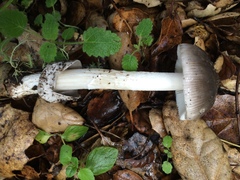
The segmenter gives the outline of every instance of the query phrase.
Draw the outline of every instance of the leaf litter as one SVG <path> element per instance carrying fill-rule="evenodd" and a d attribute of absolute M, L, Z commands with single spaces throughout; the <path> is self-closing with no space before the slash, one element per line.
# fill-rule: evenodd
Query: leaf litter
<path fill-rule="evenodd" d="M 139 70 L 152 71 L 173 71 L 174 48 L 181 42 L 193 43 L 206 51 L 218 70 L 221 81 L 220 92 L 212 109 L 201 120 L 191 121 L 179 121 L 176 108 L 173 102 L 165 102 L 169 99 L 174 99 L 172 94 L 161 92 L 102 91 L 78 91 L 81 97 L 78 101 L 61 103 L 49 103 L 36 100 L 34 111 L 28 112 L 20 111 L 21 107 L 12 108 L 5 99 L 0 103 L 9 105 L 1 106 L 1 119 L 0 148 L 3 153 L 0 157 L 0 175 L 4 177 L 13 177 L 31 179 L 66 179 L 66 168 L 59 165 L 59 152 L 62 144 L 60 136 L 51 136 L 44 146 L 33 140 L 37 133 L 37 127 L 48 132 L 62 132 L 70 124 L 84 124 L 90 127 L 88 133 L 73 143 L 68 143 L 74 148 L 73 155 L 83 160 L 94 146 L 101 146 L 101 138 L 107 138 L 119 151 L 117 162 L 109 172 L 96 176 L 96 179 L 214 179 L 240 179 L 239 162 L 239 147 L 220 142 L 220 138 L 231 143 L 239 144 L 239 134 L 237 112 L 234 94 L 236 90 L 237 77 L 236 64 L 240 62 L 239 41 L 240 8 L 237 1 L 227 1 L 223 0 L 212 2 L 192 1 L 188 2 L 152 1 L 114 1 L 110 3 L 102 4 L 93 0 L 82 2 L 60 0 L 56 8 L 61 12 L 62 22 L 84 29 L 98 27 L 116 32 L 117 36 L 112 37 L 112 43 L 121 38 L 122 44 L 120 51 L 110 57 L 98 58 L 99 52 L 91 52 L 94 57 L 86 56 L 84 47 L 66 45 L 67 52 L 70 60 L 79 59 L 83 61 L 83 67 L 89 67 L 89 64 L 98 65 L 105 68 L 122 69 L 121 63 L 122 57 L 126 54 L 130 54 L 135 50 L 133 45 L 137 43 L 135 28 L 143 19 L 150 18 L 153 23 L 153 32 L 154 43 L 150 48 L 146 47 L 141 49 L 141 53 L 136 55 L 139 63 Z M 22 43 L 20 48 L 16 48 L 13 59 L 23 63 L 23 68 L 29 72 L 36 71 L 42 68 L 43 63 L 39 54 L 40 46 L 44 41 L 39 35 L 38 28 L 32 29 L 33 21 L 28 29 L 35 32 L 29 34 L 25 32 L 17 39 Z M 170 150 L 173 156 L 170 160 L 174 167 L 171 174 L 167 175 L 161 170 L 162 163 L 166 160 L 162 140 L 169 133 L 174 140 Z M 30 15 L 46 14 L 50 11 L 45 7 L 45 3 L 41 2 L 31 5 L 27 12 Z M 5 61 L 5 55 L 11 56 L 11 50 L 19 43 L 14 40 L 6 53 L 1 53 L 1 62 Z M 34 69 L 25 66 L 30 56 L 34 59 Z M 77 31 L 69 37 L 73 36 L 76 42 L 80 36 Z M 87 37 L 85 46 L 91 46 L 92 40 Z M 5 31 L 4 35 L 14 37 L 15 33 Z M 53 36 L 45 36 L 48 38 L 59 38 L 59 34 Z M 6 97 L 6 92 L 1 92 L 1 97 Z M 36 119 L 42 121 L 41 125 L 36 123 Z M 5 83 L 6 76 L 0 82 Z M 36 41 L 27 41 L 28 38 Z M 110 48 L 111 44 L 107 44 Z"/>

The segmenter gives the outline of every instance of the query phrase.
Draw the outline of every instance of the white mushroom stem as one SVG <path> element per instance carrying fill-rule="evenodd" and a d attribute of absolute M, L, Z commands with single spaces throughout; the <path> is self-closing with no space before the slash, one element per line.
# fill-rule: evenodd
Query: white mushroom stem
<path fill-rule="evenodd" d="M 174 91 L 183 89 L 183 77 L 182 73 L 170 73 L 148 72 L 136 72 L 122 71 L 102 69 L 68 69 L 68 70 L 56 72 L 56 73 L 53 91 L 58 91 L 64 90 L 97 89 L 125 90 L 153 91 Z M 21 98 L 27 95 L 36 94 L 38 93 L 37 88 L 39 81 L 40 73 L 32 74 L 24 77 L 21 83 L 17 86 L 12 87 L 8 90 L 11 97 L 14 98 Z"/>
<path fill-rule="evenodd" d="M 183 77 L 182 73 L 170 73 L 148 72 L 136 72 L 122 71 L 102 69 L 72 69 L 61 72 L 57 72 L 55 80 L 54 90 L 58 91 L 61 90 L 65 90 L 88 89 L 102 89 L 123 90 L 128 90 L 151 91 L 174 91 L 183 89 Z"/>

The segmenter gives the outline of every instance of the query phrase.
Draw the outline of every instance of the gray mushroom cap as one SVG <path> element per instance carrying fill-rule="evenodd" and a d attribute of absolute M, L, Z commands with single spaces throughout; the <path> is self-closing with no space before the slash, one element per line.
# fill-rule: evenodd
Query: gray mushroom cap
<path fill-rule="evenodd" d="M 178 107 L 179 115 L 181 120 L 191 120 L 198 119 L 213 106 L 219 85 L 219 81 L 218 76 L 214 69 L 213 65 L 210 59 L 206 53 L 195 45 L 187 44 L 182 44 L 178 45 L 177 51 L 178 57 L 175 68 L 175 72 L 183 72 L 183 91 L 176 91 L 176 99 Z"/>

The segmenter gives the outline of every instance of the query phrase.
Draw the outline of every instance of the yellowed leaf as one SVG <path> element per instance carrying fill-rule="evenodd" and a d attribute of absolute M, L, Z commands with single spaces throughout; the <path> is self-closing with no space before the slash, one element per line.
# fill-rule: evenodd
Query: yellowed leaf
<path fill-rule="evenodd" d="M 230 166 L 226 152 L 223 149 L 222 144 L 220 140 L 214 133 L 206 124 L 203 120 L 190 120 L 180 121 L 178 115 L 177 107 L 175 102 L 171 101 L 166 103 L 163 109 L 163 113 L 164 121 L 166 128 L 171 134 L 173 139 L 173 143 L 171 149 L 173 156 L 173 163 L 178 172 L 183 179 L 214 180 L 228 180 L 232 179 L 232 175 Z"/>
<path fill-rule="evenodd" d="M 3 119 L 6 124 L 2 124 L 4 127 L 4 131 L 3 135 L 0 139 L 0 153 L 1 151 L 0 160 L 0 177 L 10 177 L 14 176 L 12 171 L 17 170 L 22 170 L 24 166 L 29 160 L 25 154 L 25 150 L 33 143 L 34 139 L 38 132 L 34 125 L 29 121 L 29 113 L 19 110 L 13 109 L 10 105 L 6 105 L 6 106 L 1 108 L 2 113 L 1 122 Z M 7 120 L 11 121 L 10 124 Z"/>
<path fill-rule="evenodd" d="M 40 98 L 39 98 L 36 103 L 34 109 L 32 117 L 32 122 L 38 127 L 42 129 L 47 132 L 61 132 L 65 130 L 69 125 L 82 125 L 84 121 L 80 114 L 79 114 L 70 108 L 63 105 L 64 104 L 58 103 L 49 103 L 44 100 Z"/>

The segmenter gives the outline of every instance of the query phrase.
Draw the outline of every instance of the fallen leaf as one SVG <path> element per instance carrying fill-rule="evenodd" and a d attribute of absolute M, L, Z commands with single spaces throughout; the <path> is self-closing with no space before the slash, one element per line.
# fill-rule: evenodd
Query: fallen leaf
<path fill-rule="evenodd" d="M 0 153 L 1 151 L 0 160 L 0 177 L 3 177 L 8 178 L 14 176 L 13 171 L 17 171 L 17 170 L 21 171 L 26 163 L 28 162 L 29 158 L 26 156 L 25 151 L 33 142 L 36 135 L 37 135 L 38 131 L 35 127 L 29 120 L 29 114 L 30 113 L 19 110 L 13 109 L 10 105 L 6 105 L 6 106 L 1 108 L 2 111 L 4 111 L 2 115 L 1 119 L 7 119 L 12 122 L 11 123 L 5 122 L 6 123 L 4 133 L 2 137 L 0 139 Z"/>
<path fill-rule="evenodd" d="M 123 104 L 119 96 L 118 95 L 117 91 L 103 91 L 100 95 L 90 100 L 90 101 L 87 107 L 87 116 L 89 120 L 93 122 L 98 126 L 103 126 L 113 121 L 117 118 L 122 114 L 123 110 L 122 111 Z"/>
<path fill-rule="evenodd" d="M 230 58 L 226 53 L 222 53 L 222 55 L 224 59 L 223 64 L 221 70 L 218 74 L 219 74 L 220 80 L 225 80 L 232 77 L 236 72 L 236 67 L 233 62 L 232 62 Z"/>
<path fill-rule="evenodd" d="M 25 166 L 24 167 L 21 172 L 22 172 L 22 176 L 23 175 L 25 179 L 40 179 L 39 174 L 40 173 L 38 173 L 34 170 L 35 169 L 30 166 L 27 165 Z"/>
<path fill-rule="evenodd" d="M 168 50 L 181 43 L 182 39 L 183 32 L 180 19 L 178 15 L 176 14 L 174 15 L 170 15 L 164 18 L 161 23 L 161 31 L 160 36 L 156 42 L 152 45 L 151 49 L 151 54 L 154 58 L 163 52 Z"/>
<path fill-rule="evenodd" d="M 49 133 L 54 132 L 61 132 L 65 130 L 69 125 L 81 125 L 84 123 L 84 119 L 81 116 L 81 115 L 76 112 L 72 109 L 63 105 L 64 104 L 58 103 L 49 103 L 44 100 L 40 98 L 36 102 L 32 116 L 32 121 L 36 126 Z"/>
<path fill-rule="evenodd" d="M 138 25 L 141 20 L 145 18 L 148 18 L 148 14 L 141 10 L 142 9 L 134 8 L 128 9 L 126 8 L 122 8 L 117 10 L 111 15 L 110 16 L 108 21 L 112 29 L 116 30 L 119 32 L 125 32 L 132 33 L 133 29 L 134 26 Z"/>
<path fill-rule="evenodd" d="M 109 62 L 111 69 L 122 70 L 122 62 L 123 56 L 127 54 L 131 54 L 133 51 L 133 46 L 131 40 L 131 39 L 128 33 L 124 32 L 118 32 L 117 34 L 121 39 L 121 46 L 120 50 L 116 53 L 110 56 L 109 58 Z"/>
<path fill-rule="evenodd" d="M 236 115 L 235 108 L 235 97 L 231 95 L 226 94 L 224 95 L 217 95 L 216 98 L 215 102 L 213 106 L 202 118 L 202 119 L 206 121 L 207 125 L 215 132 L 218 137 L 231 142 L 234 143 L 238 144 L 240 142 L 238 132 Z"/>
<path fill-rule="evenodd" d="M 149 114 L 148 110 L 144 109 L 140 109 L 140 110 L 133 111 L 132 114 L 132 118 L 130 114 L 132 112 L 127 113 L 126 116 L 127 120 L 132 123 L 137 130 L 139 132 L 144 134 L 151 135 L 153 133 L 151 124 L 150 123 L 149 118 Z"/>
<path fill-rule="evenodd" d="M 142 103 L 147 101 L 149 94 L 149 92 L 143 91 L 128 91 L 120 90 L 118 91 L 122 100 L 129 111 L 130 115 L 131 122 L 133 122 L 132 112 Z"/>
<path fill-rule="evenodd" d="M 162 136 L 162 138 L 166 136 L 167 134 L 164 123 L 163 124 L 162 111 L 159 109 L 151 109 L 149 112 L 149 118 L 151 125 L 154 131 L 155 130 L 160 136 L 161 138 Z"/>
<path fill-rule="evenodd" d="M 209 180 L 207 179 L 221 180 L 232 179 L 232 175 L 231 170 L 226 152 L 223 149 L 222 144 L 220 140 L 215 134 L 206 124 L 203 120 L 185 120 L 183 121 L 179 120 L 177 108 L 175 102 L 170 101 L 165 104 L 163 108 L 163 115 L 164 121 L 166 128 L 170 133 L 172 135 L 173 141 L 171 148 L 173 163 L 178 172 L 183 179 L 188 179 Z"/>

